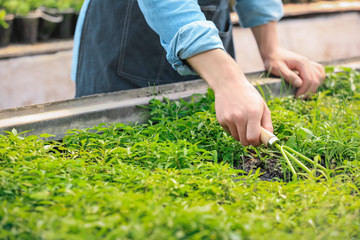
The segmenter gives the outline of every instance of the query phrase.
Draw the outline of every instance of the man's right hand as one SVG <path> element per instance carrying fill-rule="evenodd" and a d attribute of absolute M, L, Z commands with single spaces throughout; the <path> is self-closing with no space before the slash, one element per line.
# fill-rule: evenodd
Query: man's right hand
<path fill-rule="evenodd" d="M 196 55 L 187 59 L 188 62 L 210 86 L 214 90 L 215 96 L 215 107 L 217 119 L 222 127 L 237 140 L 245 146 L 251 145 L 256 146 L 260 146 L 260 128 L 261 126 L 271 132 L 273 132 L 271 117 L 271 113 L 263 99 L 256 89 L 250 84 L 237 64 L 227 53 L 220 49 L 214 49 Z"/>

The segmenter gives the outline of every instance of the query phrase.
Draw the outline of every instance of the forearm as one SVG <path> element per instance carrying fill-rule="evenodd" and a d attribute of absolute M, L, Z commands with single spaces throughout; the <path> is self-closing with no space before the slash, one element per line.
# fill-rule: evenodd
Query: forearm
<path fill-rule="evenodd" d="M 260 54 L 263 60 L 264 61 L 265 61 L 275 55 L 279 47 L 278 35 L 277 30 L 277 26 L 276 22 L 269 22 L 269 23 L 257 26 L 252 28 L 252 31 L 257 43 Z"/>

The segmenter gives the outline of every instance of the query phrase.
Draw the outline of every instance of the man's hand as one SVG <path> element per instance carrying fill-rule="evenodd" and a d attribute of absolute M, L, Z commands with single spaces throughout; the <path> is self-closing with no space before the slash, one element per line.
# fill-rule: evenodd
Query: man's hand
<path fill-rule="evenodd" d="M 260 125 L 272 133 L 273 131 L 270 111 L 261 96 L 253 86 L 248 81 L 236 62 L 225 52 L 219 49 L 214 49 L 194 56 L 187 59 L 188 62 L 210 86 L 214 90 L 215 96 L 215 107 L 217 119 L 222 127 L 237 140 L 246 146 L 250 145 L 257 146 L 261 145 L 260 138 Z"/>
<path fill-rule="evenodd" d="M 253 146 L 258 146 L 261 144 L 260 139 L 260 126 L 262 126 L 273 133 L 273 129 L 271 119 L 271 113 L 264 101 L 256 89 L 248 82 L 236 84 L 225 86 L 225 88 L 215 90 L 215 108 L 218 121 L 222 127 L 236 139 L 241 142 L 244 146 L 252 145 Z"/>
<path fill-rule="evenodd" d="M 295 96 L 297 97 L 301 96 L 308 97 L 311 93 L 315 93 L 320 85 L 322 84 L 325 77 L 325 72 L 323 66 L 300 55 L 282 48 L 278 44 L 276 22 L 271 22 L 269 23 L 252 28 L 253 33 L 257 42 L 260 53 L 264 63 L 265 69 L 269 71 L 274 75 L 283 77 L 288 82 L 298 88 Z"/>
<path fill-rule="evenodd" d="M 268 57 L 264 59 L 264 63 L 265 69 L 269 71 L 276 76 L 283 77 L 286 81 L 290 83 L 294 86 L 298 88 L 295 97 L 303 96 L 307 97 L 311 93 L 315 93 L 320 85 L 321 86 L 325 77 L 325 72 L 323 66 L 317 63 L 299 55 L 293 52 L 280 48 L 275 53 Z"/>

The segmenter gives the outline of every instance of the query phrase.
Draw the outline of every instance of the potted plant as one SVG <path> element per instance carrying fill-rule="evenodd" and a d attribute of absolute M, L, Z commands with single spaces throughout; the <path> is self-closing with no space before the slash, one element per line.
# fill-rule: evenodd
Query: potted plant
<path fill-rule="evenodd" d="M 5 10 L 3 9 L 1 9 L 3 7 L 0 5 L 0 46 L 1 47 L 7 46 L 10 42 L 13 25 L 14 15 L 12 14 L 7 14 Z"/>
<path fill-rule="evenodd" d="M 38 9 L 38 10 L 40 17 L 38 35 L 38 40 L 43 41 L 49 40 L 52 36 L 58 26 L 63 20 L 63 16 L 58 12 L 56 8 L 54 8 L 52 4 L 44 4 L 43 6 Z"/>
<path fill-rule="evenodd" d="M 4 2 L 5 9 L 6 9 L 11 13 L 15 14 L 14 28 L 13 37 L 14 40 L 23 43 L 35 43 L 37 39 L 37 35 L 39 19 L 39 15 L 36 10 L 38 1 L 34 0 L 8 0 Z"/>
<path fill-rule="evenodd" d="M 57 28 L 55 32 L 55 37 L 64 39 L 69 38 L 71 38 L 73 34 L 72 33 L 73 18 L 74 12 L 73 4 L 73 0 L 60 0 L 56 1 L 57 4 L 57 8 L 59 12 L 63 17 L 63 22 L 59 23 Z"/>

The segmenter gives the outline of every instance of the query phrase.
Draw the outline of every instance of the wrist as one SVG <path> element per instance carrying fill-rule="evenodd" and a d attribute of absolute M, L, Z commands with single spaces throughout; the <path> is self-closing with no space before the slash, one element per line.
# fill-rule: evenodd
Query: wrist
<path fill-rule="evenodd" d="M 210 87 L 214 90 L 215 94 L 222 93 L 227 91 L 235 86 L 237 86 L 248 82 L 244 74 L 238 65 L 235 61 L 229 54 L 224 51 L 220 49 L 216 49 L 204 52 L 187 59 L 188 62 L 202 78 L 208 83 Z"/>
<path fill-rule="evenodd" d="M 278 54 L 278 50 L 277 47 L 274 46 L 270 48 L 265 48 L 261 50 L 260 49 L 260 54 L 262 59 L 264 63 L 268 61 L 270 61 L 276 59 L 277 59 Z"/>

